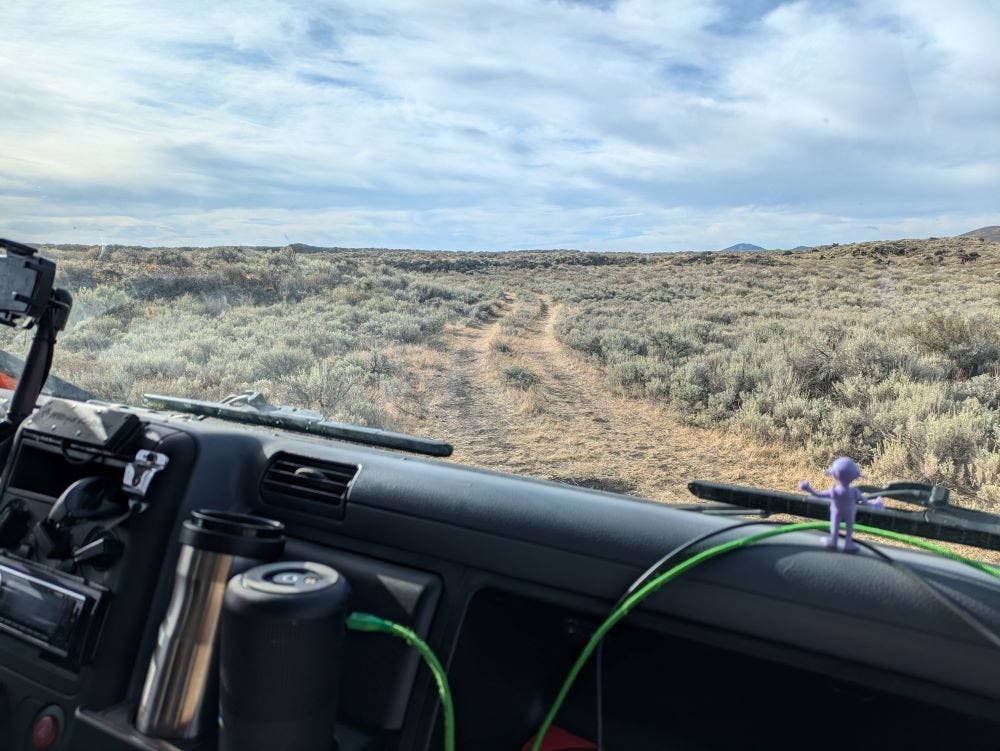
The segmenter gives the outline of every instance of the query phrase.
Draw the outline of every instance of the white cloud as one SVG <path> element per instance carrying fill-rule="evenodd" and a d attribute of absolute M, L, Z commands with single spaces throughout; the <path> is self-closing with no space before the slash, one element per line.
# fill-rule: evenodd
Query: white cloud
<path fill-rule="evenodd" d="M 771 246 L 852 239 L 925 227 L 942 236 L 994 222 L 1000 188 L 1000 64 L 991 44 L 1000 26 L 1000 12 L 992 2 L 941 3 L 783 4 L 753 18 L 737 17 L 747 6 L 701 1 L 621 0 L 606 6 L 545 0 L 332 2 L 313 5 L 273 2 L 208 5 L 191 1 L 173 4 L 90 3 L 10 4 L 0 7 L 0 109 L 0 231 L 29 240 L 93 241 L 99 232 L 142 243 L 280 242 L 466 248 L 575 246 L 632 249 L 704 248 L 743 240 Z"/>

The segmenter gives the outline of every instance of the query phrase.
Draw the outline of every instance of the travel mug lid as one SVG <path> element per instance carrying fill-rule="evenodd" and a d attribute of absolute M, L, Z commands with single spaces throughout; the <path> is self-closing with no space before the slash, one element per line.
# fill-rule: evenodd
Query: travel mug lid
<path fill-rule="evenodd" d="M 256 591 L 280 595 L 293 595 L 319 591 L 334 585 L 340 580 L 340 575 L 335 569 L 319 563 L 300 561 L 283 561 L 275 563 L 258 566 L 240 575 L 240 585 Z"/>
<path fill-rule="evenodd" d="M 277 559 L 284 548 L 284 525 L 279 521 L 244 513 L 211 509 L 193 510 L 190 518 L 184 521 L 179 539 L 182 544 L 206 551 L 267 561 Z"/>

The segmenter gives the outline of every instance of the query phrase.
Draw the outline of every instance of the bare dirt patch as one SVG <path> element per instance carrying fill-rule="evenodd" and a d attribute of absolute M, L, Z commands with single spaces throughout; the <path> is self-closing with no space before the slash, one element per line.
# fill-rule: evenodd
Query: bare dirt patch
<path fill-rule="evenodd" d="M 533 302 L 517 298 L 503 308 L 495 321 L 471 327 L 456 327 L 446 335 L 446 348 L 424 376 L 429 399 L 427 431 L 455 443 L 455 460 L 615 492 L 624 492 L 676 503 L 694 501 L 686 489 L 687 480 L 698 478 L 790 489 L 806 476 L 819 481 L 817 472 L 785 449 L 757 444 L 728 431 L 701 429 L 685 425 L 663 405 L 610 393 L 601 370 L 576 355 L 557 340 L 554 327 L 564 307 L 545 298 Z M 536 374 L 539 382 L 523 387 L 511 384 L 504 374 L 515 369 Z M 526 310 L 533 314 L 526 324 L 514 328 L 503 325 L 517 315 L 523 323 Z"/>

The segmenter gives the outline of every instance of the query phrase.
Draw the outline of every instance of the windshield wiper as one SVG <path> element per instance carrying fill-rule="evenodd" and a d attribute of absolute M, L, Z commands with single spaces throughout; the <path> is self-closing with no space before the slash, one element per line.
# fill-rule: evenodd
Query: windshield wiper
<path fill-rule="evenodd" d="M 859 505 L 856 511 L 856 522 L 900 533 L 993 550 L 1000 550 L 1000 515 L 952 506 L 948 501 L 948 489 L 942 486 L 917 483 L 891 483 L 883 487 L 857 486 L 866 496 L 892 498 L 913 504 L 919 508 L 912 511 L 887 508 L 881 510 Z M 820 519 L 829 518 L 830 503 L 810 497 L 782 492 L 707 481 L 692 481 L 688 483 L 688 490 L 699 498 L 746 509 Z M 709 512 L 722 510 L 709 505 Z M 689 510 L 699 510 L 699 507 L 685 507 Z"/>
<path fill-rule="evenodd" d="M 449 457 L 453 451 L 452 445 L 442 441 L 327 420 L 321 413 L 292 407 L 272 406 L 257 392 L 249 391 L 239 395 L 230 396 L 220 402 L 214 402 L 152 394 L 143 394 L 144 401 L 152 407 L 173 410 L 190 414 L 215 417 L 250 424 L 274 427 L 369 445 L 402 450 L 438 457 Z"/>

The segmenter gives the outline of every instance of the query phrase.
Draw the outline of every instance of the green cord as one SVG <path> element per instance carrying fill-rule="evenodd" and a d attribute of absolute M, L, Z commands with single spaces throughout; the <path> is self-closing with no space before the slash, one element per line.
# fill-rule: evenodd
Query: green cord
<path fill-rule="evenodd" d="M 799 531 L 828 528 L 829 522 L 809 522 L 787 525 L 716 545 L 697 554 L 657 576 L 630 596 L 603 622 L 590 639 L 565 680 L 534 741 L 531 751 L 538 751 L 557 714 L 582 668 L 605 635 L 621 620 L 645 599 L 667 582 L 704 561 L 768 538 Z M 445 751 L 455 751 L 455 725 L 453 700 L 444 668 L 427 644 L 411 630 L 397 623 L 365 613 L 351 613 L 346 624 L 350 630 L 387 633 L 402 639 L 419 652 L 433 673 L 444 708 Z M 864 525 L 854 525 L 857 531 L 919 547 L 971 567 L 1000 579 L 1000 569 L 964 557 L 947 549 L 921 539 Z"/>
<path fill-rule="evenodd" d="M 707 560 L 771 537 L 799 531 L 829 528 L 829 522 L 808 522 L 783 526 L 713 546 L 676 565 L 653 579 L 626 599 L 619 608 L 612 612 L 594 633 L 570 671 L 542 724 L 530 751 L 540 751 L 541 745 L 566 697 L 584 665 L 606 634 L 635 607 L 664 584 L 684 572 Z M 964 564 L 1000 579 L 1000 569 L 964 557 L 944 548 L 914 537 L 863 525 L 855 525 L 854 530 L 920 547 Z"/>
<path fill-rule="evenodd" d="M 444 741 L 445 751 L 455 751 L 455 726 L 453 701 L 445 670 L 429 646 L 413 631 L 397 623 L 370 614 L 354 612 L 348 617 L 347 628 L 358 631 L 386 633 L 400 638 L 419 652 L 433 673 L 444 708 Z"/>

